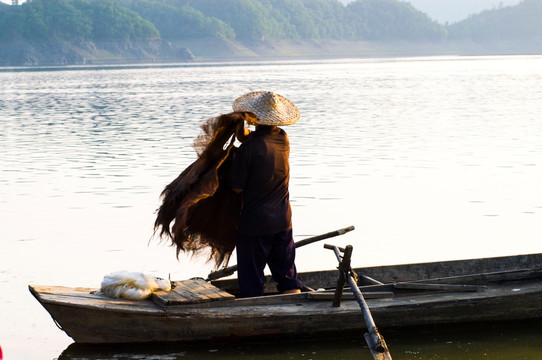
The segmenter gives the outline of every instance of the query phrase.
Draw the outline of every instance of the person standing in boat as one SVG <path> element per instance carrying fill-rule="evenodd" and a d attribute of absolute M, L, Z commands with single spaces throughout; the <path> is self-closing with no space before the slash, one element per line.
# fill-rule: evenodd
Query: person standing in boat
<path fill-rule="evenodd" d="M 292 234 L 292 213 L 289 198 L 289 140 L 285 131 L 278 127 L 296 123 L 300 116 L 299 110 L 292 102 L 280 95 L 267 91 L 259 91 L 245 94 L 234 101 L 232 109 L 236 112 L 248 112 L 255 116 L 246 118 L 250 125 L 255 125 L 255 131 L 251 131 L 240 124 L 236 136 L 241 143 L 232 160 L 230 179 L 230 184 L 234 191 L 242 194 L 242 205 L 236 237 L 236 250 L 238 266 L 238 279 L 243 297 L 262 296 L 264 287 L 264 269 L 267 263 L 280 293 L 298 293 L 303 285 L 298 278 L 295 263 L 295 247 Z"/>

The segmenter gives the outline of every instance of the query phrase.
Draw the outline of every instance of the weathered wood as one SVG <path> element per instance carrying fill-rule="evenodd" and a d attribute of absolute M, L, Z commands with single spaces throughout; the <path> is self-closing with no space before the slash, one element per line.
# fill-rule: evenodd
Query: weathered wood
<path fill-rule="evenodd" d="M 357 301 L 362 311 L 364 321 L 367 327 L 367 331 L 364 335 L 374 360 L 390 360 L 392 359 L 384 339 L 379 332 L 376 326 L 370 310 L 365 300 L 363 295 L 357 285 L 357 277 L 350 266 L 350 259 L 353 249 L 351 245 L 346 246 L 345 250 L 341 250 L 343 254 L 342 260 L 339 250 L 336 246 L 324 245 L 325 248 L 333 250 L 337 258 L 340 263 L 339 268 L 339 279 L 345 276 Z M 334 301 L 333 306 L 340 306 L 335 304 L 335 298 Z"/>
<path fill-rule="evenodd" d="M 350 269 L 352 249 L 352 247 L 348 245 L 343 253 L 342 258 L 337 247 L 331 247 L 327 244 L 323 246 L 334 251 L 336 256 L 339 261 L 339 273 L 336 287 L 333 302 L 333 307 L 339 307 L 341 302 L 344 286 L 347 279 L 347 273 Z"/>
<path fill-rule="evenodd" d="M 188 304 L 201 303 L 220 300 L 226 300 L 235 298 L 234 295 L 228 293 L 216 287 L 202 279 L 192 279 L 188 280 L 173 282 L 173 288 L 169 292 L 159 291 L 152 294 L 151 297 L 154 302 L 162 306 L 168 306 L 184 304 Z"/>
<path fill-rule="evenodd" d="M 417 286 L 421 289 L 427 283 L 451 285 L 460 285 L 465 286 L 469 285 L 478 286 L 476 291 L 480 291 L 484 289 L 484 284 L 512 281 L 525 279 L 542 278 L 542 270 L 522 269 L 515 269 L 513 270 L 483 273 L 476 273 L 464 275 L 419 280 L 403 282 L 399 282 L 377 285 L 369 285 L 359 286 L 362 291 L 391 291 L 398 288 L 406 289 L 410 288 L 413 289 Z M 460 291 L 461 287 L 456 288 L 450 287 L 448 291 Z M 429 290 L 432 285 L 428 285 L 424 287 Z"/>
<path fill-rule="evenodd" d="M 165 309 L 169 312 L 181 312 L 187 309 L 207 309 L 230 308 L 234 307 L 237 308 L 244 308 L 256 306 L 269 306 L 305 303 L 307 300 L 308 292 L 303 293 L 267 295 L 266 296 L 247 298 L 237 298 L 228 300 L 200 303 L 173 305 L 167 306 Z"/>
<path fill-rule="evenodd" d="M 382 285 L 385 284 L 381 282 L 370 277 L 365 275 L 361 275 L 361 278 L 370 283 L 370 284 L 377 285 Z"/>
<path fill-rule="evenodd" d="M 157 305 L 150 301 L 142 301 L 123 299 L 116 299 L 110 298 L 101 293 L 98 289 L 90 288 L 74 288 L 58 286 L 49 286 L 29 285 L 29 290 L 41 304 L 60 304 L 61 306 L 72 307 L 107 309 L 111 309 L 119 313 L 124 314 L 128 313 L 141 315 L 148 314 L 154 315 L 160 309 Z"/>
<path fill-rule="evenodd" d="M 537 270 L 525 268 L 523 269 L 517 269 L 501 271 L 476 273 L 476 272 L 468 274 L 435 278 L 411 281 L 410 283 L 424 283 L 428 282 L 437 283 L 460 284 L 473 284 L 482 283 L 482 284 L 494 282 L 509 281 L 521 279 L 535 278 L 542 276 L 542 270 Z"/>
<path fill-rule="evenodd" d="M 379 342 L 372 337 L 370 333 L 366 333 L 365 332 L 364 337 L 366 341 L 369 345 L 369 349 L 374 360 L 392 360 L 391 355 L 389 352 L 388 348 L 382 348 L 378 346 Z M 374 335 L 377 336 L 377 334 Z"/>
<path fill-rule="evenodd" d="M 421 281 L 439 278 L 445 278 L 465 276 L 472 276 L 472 274 L 499 274 L 503 281 L 507 280 L 508 275 L 510 280 L 521 277 L 525 274 L 513 274 L 519 269 L 527 269 L 535 271 L 542 269 L 542 254 L 525 255 L 448 261 L 442 261 L 423 263 L 391 265 L 357 268 L 353 269 L 359 276 L 366 275 L 386 284 L 398 282 Z M 330 270 L 324 270 L 307 273 L 300 273 L 299 276 L 303 283 L 315 289 L 320 288 L 334 288 L 336 281 L 336 271 Z M 235 294 L 235 289 L 238 285 L 236 280 L 219 280 L 215 285 Z M 458 280 L 459 284 L 472 284 L 463 280 Z M 486 280 L 479 279 L 482 285 Z M 499 278 L 494 281 L 501 281 Z M 445 282 L 452 283 L 447 280 Z"/>
<path fill-rule="evenodd" d="M 351 231 L 355 230 L 355 226 L 348 226 L 348 227 L 340 229 L 323 234 L 315 236 L 296 242 L 296 248 L 298 248 L 318 241 L 338 236 L 343 235 Z"/>
<path fill-rule="evenodd" d="M 317 300 L 333 300 L 335 296 L 335 292 L 314 291 L 316 292 L 311 292 L 307 293 L 307 298 Z M 376 291 L 372 292 L 368 292 L 362 293 L 366 299 L 377 299 L 392 298 L 395 296 L 393 292 L 389 291 Z M 351 292 L 343 292 L 342 299 L 345 300 L 356 300 L 355 295 Z"/>
<path fill-rule="evenodd" d="M 150 300 L 138 301 L 107 298 L 96 289 L 41 286 L 29 286 L 30 291 L 75 342 L 88 343 L 144 342 L 153 341 L 194 342 L 205 340 L 227 340 L 233 336 L 239 341 L 246 337 L 254 336 L 265 340 L 270 335 L 292 338 L 325 336 L 330 333 L 349 333 L 367 330 L 357 301 L 350 299 L 351 295 L 346 286 L 340 307 L 334 309 L 328 301 L 320 301 L 319 296 L 333 296 L 338 270 L 299 273 L 301 280 L 314 288 L 328 288 L 324 295 L 320 291 L 268 296 L 245 299 L 233 299 L 181 305 L 161 306 Z M 542 253 L 512 257 L 391 266 L 354 269 L 359 274 L 364 274 L 387 284 L 360 286 L 378 329 L 435 324 L 445 325 L 484 321 L 500 321 L 542 318 Z M 429 291 L 394 289 L 394 283 L 424 283 L 431 284 L 481 285 L 485 287 L 483 291 Z M 397 290 L 395 296 L 371 299 L 368 290 L 381 292 Z M 219 284 L 231 284 L 225 280 L 212 283 L 223 290 Z M 420 278 L 413 277 L 411 271 L 415 272 Z"/>
<path fill-rule="evenodd" d="M 447 284 L 425 283 L 407 282 L 402 283 L 397 283 L 393 284 L 395 289 L 421 290 L 437 291 L 458 292 L 472 292 L 484 290 L 485 286 L 475 285 Z"/>

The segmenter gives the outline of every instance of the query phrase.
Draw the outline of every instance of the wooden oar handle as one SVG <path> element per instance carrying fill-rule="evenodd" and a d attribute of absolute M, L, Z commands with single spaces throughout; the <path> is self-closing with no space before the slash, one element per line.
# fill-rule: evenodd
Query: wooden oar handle
<path fill-rule="evenodd" d="M 343 253 L 345 252 L 345 248 L 340 247 L 333 245 L 328 244 L 324 244 L 324 248 L 327 249 L 333 250 L 337 249 L 338 251 Z"/>
<path fill-rule="evenodd" d="M 295 243 L 296 248 L 298 248 L 311 243 L 337 236 L 342 235 L 346 233 L 354 230 L 355 228 L 354 226 L 350 226 L 345 228 L 344 228 L 330 232 L 320 235 L 315 236 L 302 240 L 299 241 Z"/>
<path fill-rule="evenodd" d="M 354 226 L 350 226 L 345 228 L 339 229 L 334 231 L 319 235 L 295 242 L 295 247 L 297 248 L 322 240 L 341 235 L 354 230 L 355 228 Z M 209 281 L 214 280 L 231 275 L 237 270 L 237 264 L 214 272 L 212 272 L 209 274 L 206 280 Z"/>

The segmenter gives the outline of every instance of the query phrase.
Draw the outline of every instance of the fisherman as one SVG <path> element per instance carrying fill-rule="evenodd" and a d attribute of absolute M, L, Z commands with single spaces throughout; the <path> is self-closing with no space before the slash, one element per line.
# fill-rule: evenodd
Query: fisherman
<path fill-rule="evenodd" d="M 245 128 L 244 123 L 239 124 L 235 135 L 241 144 L 233 156 L 230 173 L 230 184 L 234 191 L 242 194 L 242 204 L 235 241 L 238 266 L 238 279 L 243 297 L 262 296 L 264 287 L 264 267 L 268 265 L 273 278 L 278 284 L 278 290 L 282 293 L 299 293 L 303 283 L 298 279 L 295 263 L 295 247 L 292 234 L 292 214 L 289 198 L 289 140 L 285 131 L 278 127 L 296 123 L 300 116 L 299 110 L 292 102 L 280 95 L 266 90 L 244 94 L 233 102 L 233 111 L 249 113 L 245 118 L 249 125 L 255 125 L 255 132 Z"/>

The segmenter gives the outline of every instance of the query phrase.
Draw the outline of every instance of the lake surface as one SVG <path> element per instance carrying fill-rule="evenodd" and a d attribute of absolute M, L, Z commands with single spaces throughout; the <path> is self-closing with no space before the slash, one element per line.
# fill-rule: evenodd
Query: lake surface
<path fill-rule="evenodd" d="M 174 249 L 152 238 L 154 217 L 162 188 L 195 159 L 192 143 L 204 119 L 231 111 L 231 101 L 248 91 L 273 90 L 296 102 L 302 115 L 298 124 L 285 128 L 291 140 L 291 196 L 296 240 L 352 225 L 357 230 L 328 242 L 354 246 L 353 265 L 362 266 L 542 252 L 542 56 L 508 56 L 504 57 L 446 57 L 173 65 L 158 67 L 151 66 L 18 69 L 0 68 L 0 343 L 6 359 L 125 359 L 241 358 L 278 359 L 370 358 L 360 339 L 313 343 L 228 348 L 87 350 L 70 347 L 72 340 L 56 327 L 48 314 L 27 291 L 28 284 L 98 287 L 105 274 L 121 270 L 140 271 L 175 280 L 207 275 L 213 268 L 202 259 L 176 258 Z M 542 359 L 542 324 L 469 331 L 383 334 L 395 359 Z M 335 256 L 321 242 L 298 250 L 298 271 L 336 268 Z"/>

